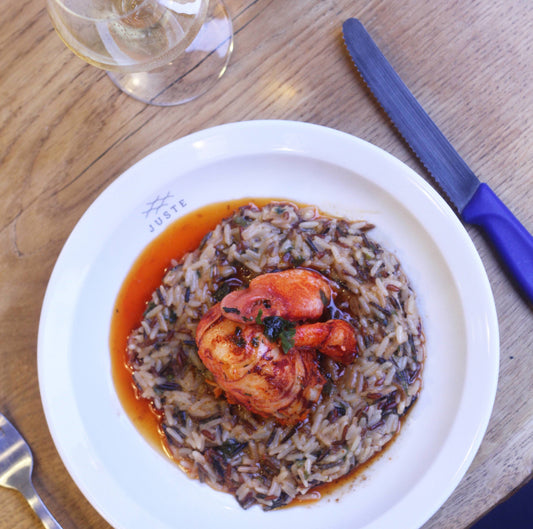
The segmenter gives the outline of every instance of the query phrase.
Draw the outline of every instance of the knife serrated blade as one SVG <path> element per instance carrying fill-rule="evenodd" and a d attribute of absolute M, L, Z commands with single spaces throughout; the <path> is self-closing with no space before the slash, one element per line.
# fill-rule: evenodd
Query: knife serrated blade
<path fill-rule="evenodd" d="M 344 21 L 343 30 L 345 43 L 355 65 L 366 83 L 401 134 L 457 210 L 464 221 L 479 226 L 491 241 L 527 299 L 533 303 L 533 237 L 485 183 L 481 183 L 417 101 L 384 56 L 359 20 L 352 18 Z"/>

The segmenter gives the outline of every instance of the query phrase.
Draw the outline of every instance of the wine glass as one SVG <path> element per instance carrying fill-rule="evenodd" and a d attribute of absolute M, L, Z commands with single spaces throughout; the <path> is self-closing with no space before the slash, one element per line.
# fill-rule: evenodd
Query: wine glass
<path fill-rule="evenodd" d="M 74 53 L 90 64 L 106 70 L 112 81 L 127 94 L 146 103 L 164 106 L 181 104 L 194 99 L 212 87 L 225 71 L 233 48 L 233 32 L 231 20 L 222 0 L 47 0 L 47 9 L 56 30 L 63 41 Z"/>

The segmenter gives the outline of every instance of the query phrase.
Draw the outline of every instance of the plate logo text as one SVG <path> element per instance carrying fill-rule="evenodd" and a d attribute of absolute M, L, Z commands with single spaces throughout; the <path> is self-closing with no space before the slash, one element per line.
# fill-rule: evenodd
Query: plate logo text
<path fill-rule="evenodd" d="M 185 199 L 177 199 L 168 191 L 164 196 L 159 195 L 153 200 L 146 203 L 147 208 L 142 213 L 147 221 L 149 218 L 148 228 L 151 234 L 154 232 L 160 227 L 167 223 L 178 215 L 180 210 L 187 206 Z"/>

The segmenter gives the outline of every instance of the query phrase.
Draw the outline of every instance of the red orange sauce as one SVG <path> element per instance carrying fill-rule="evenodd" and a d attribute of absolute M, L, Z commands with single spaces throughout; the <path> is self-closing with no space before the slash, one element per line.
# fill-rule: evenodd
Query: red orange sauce
<path fill-rule="evenodd" d="M 142 251 L 134 263 L 123 283 L 114 306 L 110 332 L 110 343 L 112 374 L 118 396 L 127 414 L 140 432 L 153 446 L 166 452 L 165 438 L 160 429 L 161 418 L 149 400 L 140 397 L 133 382 L 131 370 L 128 365 L 127 352 L 128 337 L 141 323 L 147 302 L 151 299 L 152 294 L 159 286 L 172 260 L 179 260 L 182 256 L 198 247 L 204 236 L 225 218 L 229 216 L 240 207 L 248 204 L 253 201 L 249 198 L 218 203 L 206 206 L 185 215 L 172 223 Z M 256 205 L 262 206 L 272 201 L 272 199 L 252 199 Z"/>
<path fill-rule="evenodd" d="M 172 260 L 179 260 L 187 253 L 196 249 L 206 234 L 225 218 L 231 215 L 240 207 L 252 202 L 261 207 L 276 199 L 252 199 L 248 198 L 208 205 L 185 215 L 172 223 L 141 252 L 121 286 L 114 308 L 110 332 L 110 343 L 112 375 L 118 396 L 127 414 L 136 427 L 151 445 L 170 456 L 160 424 L 162 417 L 152 405 L 150 400 L 140 397 L 133 381 L 132 372 L 128 364 L 127 351 L 128 336 L 140 325 L 147 304 L 150 300 L 153 292 L 158 288 Z M 290 505 L 311 503 L 335 490 L 352 480 L 370 465 L 383 451 L 334 482 L 320 485 L 314 489 L 319 495 L 311 500 L 296 500 Z"/>

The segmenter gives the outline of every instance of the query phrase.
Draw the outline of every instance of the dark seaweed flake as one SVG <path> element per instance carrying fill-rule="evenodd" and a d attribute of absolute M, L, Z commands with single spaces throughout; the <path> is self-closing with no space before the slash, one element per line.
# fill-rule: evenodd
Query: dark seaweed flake
<path fill-rule="evenodd" d="M 232 459 L 236 455 L 240 453 L 248 446 L 248 442 L 239 442 L 232 438 L 230 438 L 222 444 L 212 449 L 216 451 L 220 454 L 227 460 Z"/>
<path fill-rule="evenodd" d="M 232 342 L 238 347 L 242 348 L 246 346 L 246 341 L 242 335 L 242 331 L 241 327 L 237 326 L 234 333 L 232 337 Z"/>
<path fill-rule="evenodd" d="M 232 307 L 224 307 L 226 306 L 222 307 L 223 311 L 227 313 L 231 313 L 240 314 L 240 310 L 238 308 Z"/>

